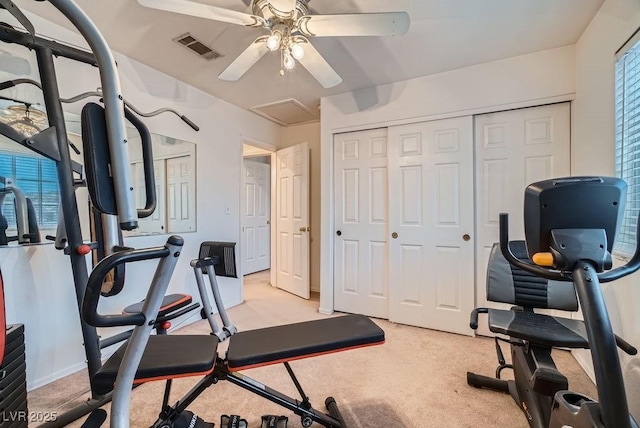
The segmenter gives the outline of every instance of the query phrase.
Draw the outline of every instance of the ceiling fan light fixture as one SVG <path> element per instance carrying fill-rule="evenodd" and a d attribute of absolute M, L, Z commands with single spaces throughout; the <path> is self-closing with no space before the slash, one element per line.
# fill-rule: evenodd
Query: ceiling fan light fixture
<path fill-rule="evenodd" d="M 289 52 L 286 52 L 282 55 L 284 55 L 283 60 L 283 65 L 286 70 L 292 70 L 295 66 L 295 61 L 294 59 Z"/>
<path fill-rule="evenodd" d="M 303 59 L 304 55 L 304 49 L 300 43 L 295 43 L 290 46 L 290 50 L 291 54 L 296 60 L 300 60 Z"/>
<path fill-rule="evenodd" d="M 272 51 L 276 51 L 276 50 L 280 49 L 282 37 L 281 36 L 278 32 L 274 32 L 272 35 L 267 38 L 266 44 L 268 49 Z"/>

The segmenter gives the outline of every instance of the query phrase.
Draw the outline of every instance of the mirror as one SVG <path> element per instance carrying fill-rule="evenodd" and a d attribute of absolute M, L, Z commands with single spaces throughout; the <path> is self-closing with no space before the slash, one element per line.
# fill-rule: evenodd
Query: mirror
<path fill-rule="evenodd" d="M 152 140 L 157 201 L 156 209 L 150 217 L 139 220 L 139 228 L 131 232 L 127 232 L 126 236 L 196 232 L 196 144 L 177 139 L 152 133 Z M 141 145 L 140 136 L 134 128 L 128 128 L 129 153 L 132 170 L 132 175 L 135 185 L 135 199 L 137 208 L 144 208 L 146 199 Z"/>
<path fill-rule="evenodd" d="M 133 231 L 123 232 L 124 236 L 145 236 L 162 234 L 196 232 L 196 144 L 189 142 L 157 134 L 151 133 L 154 161 L 154 171 L 156 187 L 157 202 L 156 209 L 151 217 L 139 219 L 139 228 Z M 129 152 L 129 158 L 135 189 L 134 196 L 137 208 L 144 208 L 146 199 L 142 152 L 141 138 L 137 130 L 131 126 L 127 126 L 127 137 Z M 78 146 L 82 149 L 80 116 L 72 114 L 66 115 L 67 132 L 79 139 Z M 81 158 L 77 160 L 83 162 Z"/>
<path fill-rule="evenodd" d="M 16 143 L 0 134 L 0 246 L 16 244 L 33 244 L 42 242 L 45 234 L 56 229 L 58 212 L 58 195 L 57 174 L 54 162 Z M 36 134 L 47 127 L 46 116 L 40 106 L 29 104 L 21 104 L 6 100 L 0 100 L 0 121 L 28 136 Z"/>
<path fill-rule="evenodd" d="M 58 217 L 59 195 L 55 162 L 28 149 L 0 134 L 0 246 L 46 242 L 45 235 L 55 235 Z M 152 134 L 157 206 L 152 216 L 140 220 L 138 230 L 126 232 L 126 236 L 133 236 L 192 232 L 196 231 L 196 144 L 156 134 Z M 27 135 L 32 135 L 48 127 L 46 115 L 41 106 L 20 104 L 0 99 L 0 121 Z M 140 208 L 144 207 L 146 197 L 145 192 L 140 136 L 135 128 L 127 128 L 132 172 L 134 180 L 136 205 Z M 69 141 L 82 150 L 80 115 L 65 113 Z M 88 238 L 88 211 L 86 201 L 86 189 L 77 190 L 79 212 L 85 238 Z M 83 159 L 72 151 L 72 159 L 82 163 Z"/>

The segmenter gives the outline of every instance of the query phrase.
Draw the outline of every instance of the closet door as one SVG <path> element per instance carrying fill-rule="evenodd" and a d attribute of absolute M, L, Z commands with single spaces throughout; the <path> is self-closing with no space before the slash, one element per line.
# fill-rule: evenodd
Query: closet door
<path fill-rule="evenodd" d="M 365 131 L 340 134 L 334 137 L 335 228 L 334 233 L 334 307 L 337 311 L 356 313 L 388 319 L 388 227 L 387 129 Z"/>
<path fill-rule="evenodd" d="M 570 103 L 557 104 L 481 115 L 475 116 L 477 189 L 477 230 L 478 236 L 476 241 L 478 258 L 477 283 L 477 306 L 486 306 L 486 273 L 489 254 L 493 243 L 499 242 L 499 213 L 509 213 L 509 234 L 511 240 L 524 239 L 523 208 L 525 188 L 531 183 L 550 178 L 570 175 Z M 487 328 L 480 333 L 488 334 Z M 492 302 L 491 307 L 500 307 Z M 482 321 L 479 326 L 486 326 Z"/>
<path fill-rule="evenodd" d="M 390 320 L 399 323 L 470 335 L 469 316 L 474 306 L 474 274 L 473 119 L 469 116 L 393 127 L 389 128 L 389 294 Z"/>

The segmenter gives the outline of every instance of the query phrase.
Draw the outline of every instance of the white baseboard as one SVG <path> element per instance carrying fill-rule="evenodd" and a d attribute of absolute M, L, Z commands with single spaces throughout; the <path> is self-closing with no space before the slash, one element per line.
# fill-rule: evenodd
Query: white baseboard
<path fill-rule="evenodd" d="M 27 390 L 31 391 L 38 388 L 64 377 L 75 373 L 81 370 L 86 370 L 86 363 L 81 362 L 65 368 L 61 370 L 51 373 L 46 376 L 34 380 L 27 385 Z"/>

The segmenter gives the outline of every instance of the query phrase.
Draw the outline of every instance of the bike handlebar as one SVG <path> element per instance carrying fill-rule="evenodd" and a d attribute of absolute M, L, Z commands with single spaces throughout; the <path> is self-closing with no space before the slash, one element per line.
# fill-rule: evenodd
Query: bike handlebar
<path fill-rule="evenodd" d="M 500 247 L 502 253 L 509 263 L 515 266 L 533 274 L 550 280 L 567 281 L 571 279 L 571 272 L 564 272 L 556 270 L 544 268 L 539 266 L 519 259 L 514 256 L 509 245 L 509 231 L 508 214 L 502 212 L 499 217 Z M 618 279 L 633 273 L 640 269 L 640 233 L 638 235 L 635 252 L 632 258 L 624 265 L 610 271 L 598 274 L 598 278 L 601 283 L 611 282 Z M 637 225 L 640 231 L 640 216 L 639 214 Z"/>

